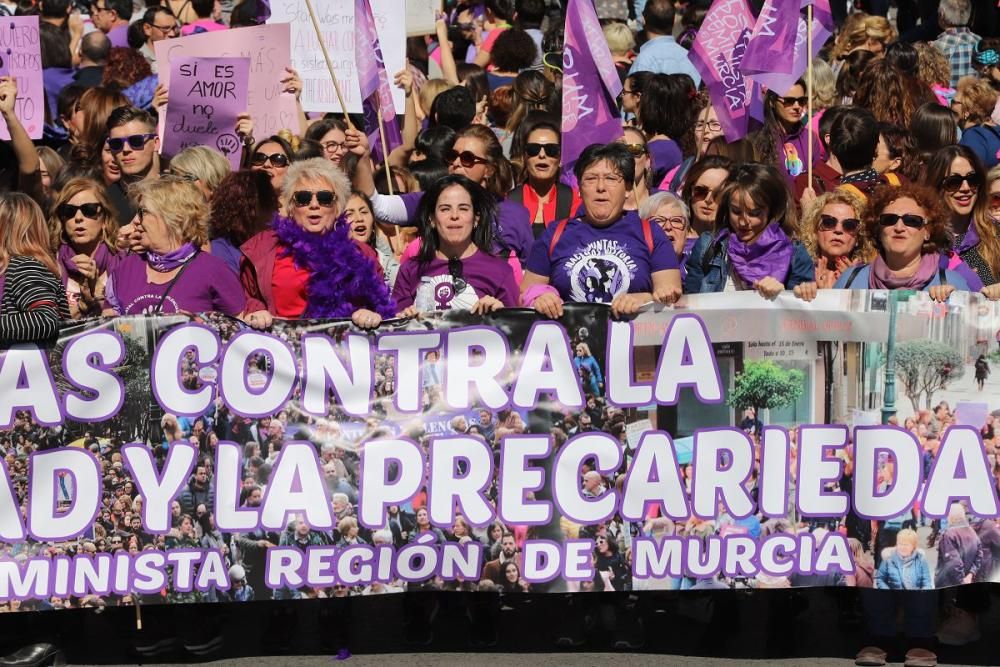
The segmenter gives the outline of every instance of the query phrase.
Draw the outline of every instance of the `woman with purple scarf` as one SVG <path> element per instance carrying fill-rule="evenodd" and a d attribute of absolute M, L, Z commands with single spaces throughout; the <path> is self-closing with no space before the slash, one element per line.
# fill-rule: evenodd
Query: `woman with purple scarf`
<path fill-rule="evenodd" d="M 934 301 L 945 302 L 953 290 L 969 290 L 968 284 L 961 275 L 941 266 L 942 255 L 948 253 L 951 243 L 951 236 L 947 228 L 948 214 L 939 197 L 932 190 L 916 185 L 882 186 L 875 191 L 869 200 L 864 222 L 868 232 L 876 247 L 877 255 L 871 263 L 855 267 L 843 273 L 834 286 L 839 289 L 903 289 L 928 291 Z"/>
<path fill-rule="evenodd" d="M 684 293 L 706 293 L 747 290 L 755 290 L 766 298 L 775 298 L 781 291 L 794 289 L 800 285 L 815 282 L 815 270 L 813 261 L 802 243 L 794 239 L 797 220 L 796 210 L 784 176 L 774 166 L 752 163 L 743 165 L 731 172 L 719 193 L 715 233 L 704 232 L 695 244 L 686 262 Z"/>
<path fill-rule="evenodd" d="M 355 325 L 364 328 L 377 328 L 384 317 L 394 317 L 396 308 L 383 277 L 377 256 L 371 246 L 352 240 L 351 227 L 343 214 L 350 192 L 350 185 L 345 175 L 327 158 L 314 158 L 292 163 L 285 175 L 279 210 L 269 229 L 259 233 L 242 245 L 241 280 L 247 303 L 247 323 L 256 328 L 268 328 L 274 317 L 290 319 L 305 318 L 328 319 L 351 318 Z"/>
<path fill-rule="evenodd" d="M 132 222 L 143 252 L 125 257 L 110 270 L 105 291 L 105 315 L 130 315 L 168 313 L 195 313 L 215 311 L 234 316 L 243 313 L 245 302 L 238 279 L 222 259 L 201 250 L 208 244 L 207 226 L 209 215 L 209 206 L 203 194 L 193 182 L 174 176 L 164 176 L 155 180 L 144 180 L 132 186 L 131 192 L 137 211 Z"/>
<path fill-rule="evenodd" d="M 59 192 L 51 208 L 49 225 L 72 320 L 100 316 L 109 271 L 116 265 L 118 259 L 115 243 L 118 231 L 115 209 L 108 198 L 104 186 L 90 178 L 81 177 L 71 179 Z"/>

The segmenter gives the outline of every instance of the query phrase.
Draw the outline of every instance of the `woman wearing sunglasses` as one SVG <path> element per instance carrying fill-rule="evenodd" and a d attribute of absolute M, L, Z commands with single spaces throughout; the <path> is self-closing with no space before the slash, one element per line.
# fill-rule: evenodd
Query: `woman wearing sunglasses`
<path fill-rule="evenodd" d="M 420 312 L 453 309 L 467 310 L 477 314 L 484 314 L 505 307 L 516 307 L 518 300 L 518 289 L 511 266 L 503 259 L 491 255 L 495 201 L 482 187 L 462 175 L 452 174 L 438 181 L 425 194 L 417 213 L 423 233 L 419 254 L 403 263 L 393 290 L 393 297 L 401 311 L 399 316 L 410 317 Z"/>
<path fill-rule="evenodd" d="M 938 192 L 949 214 L 947 223 L 953 236 L 953 245 L 941 250 L 947 257 L 946 267 L 962 274 L 971 290 L 978 291 L 985 285 L 992 285 L 1000 281 L 1000 236 L 989 218 L 989 197 L 979 193 L 986 183 L 986 172 L 979 158 L 967 146 L 951 145 L 936 151 L 927 162 L 922 184 Z"/>
<path fill-rule="evenodd" d="M 765 164 L 773 164 L 784 172 L 790 181 L 805 171 L 808 135 L 804 123 L 808 102 L 805 83 L 801 79 L 782 94 L 770 90 L 765 94 L 764 105 L 765 119 L 763 128 L 751 135 L 756 153 Z"/>
<path fill-rule="evenodd" d="M 940 199 L 932 190 L 916 185 L 884 186 L 876 190 L 869 200 L 864 222 L 868 234 L 873 240 L 877 254 L 871 263 L 844 271 L 833 287 L 840 289 L 905 289 L 928 291 L 935 301 L 944 302 L 954 289 L 969 290 L 968 285 L 962 276 L 941 266 L 942 254 L 947 253 L 952 240 L 947 227 L 948 214 Z"/>
<path fill-rule="evenodd" d="M 245 302 L 239 281 L 223 260 L 202 250 L 208 242 L 209 205 L 194 182 L 170 175 L 153 180 L 144 180 L 132 186 L 131 193 L 138 210 L 132 224 L 144 253 L 127 255 L 110 270 L 105 289 L 105 316 L 171 313 L 196 313 L 216 311 L 235 316 L 243 313 Z"/>
<path fill-rule="evenodd" d="M 561 131 L 558 118 L 541 112 L 529 112 L 515 143 L 515 150 L 520 153 L 523 166 L 520 175 L 521 184 L 514 188 L 509 195 L 510 200 L 523 205 L 527 209 L 535 237 L 539 236 L 550 222 L 570 217 L 579 207 L 580 199 L 576 190 L 560 182 Z"/>
<path fill-rule="evenodd" d="M 261 141 L 255 146 L 250 158 L 250 168 L 255 171 L 262 171 L 268 174 L 276 195 L 282 192 L 285 176 L 294 154 L 293 149 L 289 143 L 282 138 L 275 135 Z"/>
<path fill-rule="evenodd" d="M 819 289 L 832 288 L 843 273 L 851 267 L 871 261 L 874 251 L 862 219 L 866 203 L 854 193 L 839 188 L 819 196 L 806 207 L 801 226 L 803 243 L 814 260 L 816 279 L 814 285 Z M 801 288 L 799 296 L 805 296 Z"/>
<path fill-rule="evenodd" d="M 458 133 L 453 148 L 445 153 L 449 173 L 465 176 L 491 193 L 497 199 L 497 213 L 494 232 L 497 256 L 506 256 L 512 252 L 522 261 L 527 258 L 533 239 L 528 212 L 524 206 L 506 197 L 513 184 L 513 171 L 495 134 L 485 125 L 472 124 Z M 356 189 L 370 195 L 376 219 L 401 226 L 414 226 L 417 220 L 416 214 L 424 193 L 409 193 L 402 195 L 383 195 L 376 192 L 369 159 L 365 159 L 370 152 L 366 137 L 359 134 L 356 140 L 366 153 L 360 161 L 354 175 Z"/>
<path fill-rule="evenodd" d="M 52 231 L 52 238 L 72 319 L 81 319 L 100 316 L 108 274 L 118 260 L 115 244 L 118 228 L 114 210 L 103 187 L 91 178 L 73 178 L 64 185 L 52 205 L 49 226 Z"/>
<path fill-rule="evenodd" d="M 65 291 L 60 282 L 60 269 L 50 250 L 49 231 L 42 212 L 38 205 L 27 195 L 17 192 L 0 195 L 0 226 L 5 231 L 0 236 L 0 346 L 5 347 L 19 343 L 40 343 L 57 338 L 59 321 L 68 319 L 70 314 Z"/>
<path fill-rule="evenodd" d="M 727 291 L 753 290 L 771 300 L 784 290 L 793 290 L 801 284 L 815 282 L 815 273 L 812 259 L 802 243 L 796 240 L 797 222 L 796 209 L 786 180 L 780 170 L 770 165 L 750 163 L 739 167 L 731 173 L 720 192 L 715 232 L 701 234 L 686 263 L 685 293 L 709 293 Z"/>
<path fill-rule="evenodd" d="M 626 148 L 633 157 L 635 166 L 635 181 L 626 202 L 626 210 L 638 210 L 650 195 L 660 191 L 652 187 L 654 164 L 649 145 L 643 132 L 635 128 L 626 127 L 619 142 L 624 144 Z"/>
<path fill-rule="evenodd" d="M 257 234 L 242 246 L 241 280 L 247 301 L 247 323 L 256 328 L 269 328 L 274 317 L 289 319 L 307 318 L 334 319 L 350 317 L 357 326 L 374 329 L 381 323 L 382 317 L 393 316 L 395 309 L 374 250 L 351 239 L 351 225 L 338 221 L 348 201 L 350 187 L 345 175 L 326 158 L 314 158 L 294 163 L 288 170 L 280 199 L 281 211 L 273 220 L 271 228 Z"/>
<path fill-rule="evenodd" d="M 689 233 L 689 242 L 691 247 L 701 234 L 714 231 L 718 209 L 718 199 L 721 188 L 729 176 L 734 164 L 729 158 L 718 155 L 707 155 L 694 162 L 681 189 L 681 195 L 691 212 L 691 225 Z"/>

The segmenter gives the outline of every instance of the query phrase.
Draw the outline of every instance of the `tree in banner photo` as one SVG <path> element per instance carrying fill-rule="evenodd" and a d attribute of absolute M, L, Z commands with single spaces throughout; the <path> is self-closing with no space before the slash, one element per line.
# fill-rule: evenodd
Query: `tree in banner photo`
<path fill-rule="evenodd" d="M 773 302 L 738 293 L 685 297 L 675 307 L 617 322 L 603 306 L 567 304 L 558 322 L 524 309 L 484 317 L 450 313 L 388 322 L 372 333 L 335 321 L 280 321 L 266 334 L 222 315 L 123 318 L 67 325 L 54 348 L 17 345 L 0 354 L 0 443 L 7 450 L 0 493 L 0 598 L 5 609 L 43 610 L 69 595 L 104 605 L 292 599 L 427 590 L 525 592 L 569 592 L 906 584 L 890 576 L 902 544 L 918 552 L 921 589 L 996 580 L 997 487 L 998 395 L 992 379 L 1000 317 L 998 306 L 964 293 L 943 306 L 921 294 L 830 290 L 808 305 L 784 295 Z M 976 559 L 961 556 L 974 543 Z"/>

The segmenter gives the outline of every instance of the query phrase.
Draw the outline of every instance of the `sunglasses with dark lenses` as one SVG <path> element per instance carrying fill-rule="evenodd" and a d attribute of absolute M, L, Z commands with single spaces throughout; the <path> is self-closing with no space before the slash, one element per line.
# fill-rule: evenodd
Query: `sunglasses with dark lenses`
<path fill-rule="evenodd" d="M 293 199 L 296 206 L 301 208 L 309 206 L 312 203 L 314 196 L 319 206 L 326 208 L 330 208 L 337 199 L 334 192 L 326 190 L 314 191 L 301 190 L 293 193 Z"/>
<path fill-rule="evenodd" d="M 638 143 L 625 143 L 624 145 L 630 154 L 634 157 L 638 157 L 643 155 L 647 153 L 647 148 L 644 144 Z"/>
<path fill-rule="evenodd" d="M 470 151 L 463 151 L 460 153 L 453 149 L 445 153 L 445 159 L 447 164 L 451 164 L 457 160 L 460 161 L 461 165 L 466 168 L 470 168 L 478 164 L 486 164 L 488 160 L 478 156 Z"/>
<path fill-rule="evenodd" d="M 701 201 L 707 199 L 711 194 L 714 199 L 716 195 L 716 191 L 706 186 L 701 185 L 697 185 L 692 188 L 691 195 L 693 201 Z"/>
<path fill-rule="evenodd" d="M 840 223 L 845 232 L 853 233 L 857 231 L 861 224 L 860 220 L 852 218 L 841 220 L 829 215 L 820 215 L 819 228 L 824 231 L 834 231 Z"/>
<path fill-rule="evenodd" d="M 127 143 L 130 148 L 137 151 L 143 149 L 146 143 L 157 136 L 155 133 L 141 134 L 131 135 L 127 137 L 112 138 L 108 138 L 106 142 L 109 149 L 112 153 L 118 153 L 122 151 Z"/>
<path fill-rule="evenodd" d="M 902 220 L 905 226 L 910 228 L 917 229 L 924 227 L 927 223 L 926 219 L 921 216 L 913 214 L 897 215 L 899 214 L 886 214 L 881 215 L 878 220 L 880 226 L 887 227 L 891 227 L 896 225 L 898 220 Z"/>
<path fill-rule="evenodd" d="M 461 260 L 457 258 L 450 258 L 448 262 L 448 268 L 456 294 L 462 293 L 466 289 L 467 283 L 464 278 L 463 266 Z"/>
<path fill-rule="evenodd" d="M 779 97 L 778 99 L 783 106 L 789 107 L 797 104 L 798 105 L 803 107 L 807 106 L 808 102 L 808 96 L 803 96 L 801 97 Z"/>
<path fill-rule="evenodd" d="M 282 153 L 274 153 L 269 155 L 261 152 L 255 152 L 251 158 L 251 164 L 254 166 L 262 166 L 270 160 L 271 165 L 279 168 L 288 166 L 289 162 L 288 156 Z"/>
<path fill-rule="evenodd" d="M 968 183 L 970 190 L 977 191 L 981 184 L 980 176 L 974 171 L 964 175 L 954 174 L 942 179 L 940 185 L 943 190 L 947 192 L 956 192 L 960 190 L 963 183 Z"/>
<path fill-rule="evenodd" d="M 560 157 L 561 152 L 561 148 L 560 144 L 554 143 L 540 144 L 542 143 L 527 143 L 525 146 L 525 152 L 528 157 L 537 157 L 544 151 L 545 155 L 549 157 L 556 158 Z"/>
<path fill-rule="evenodd" d="M 103 209 L 102 204 L 95 202 L 92 202 L 79 205 L 73 205 L 66 203 L 60 205 L 57 209 L 57 215 L 61 221 L 67 221 L 75 218 L 78 211 L 82 213 L 84 217 L 92 220 L 96 219 L 101 213 Z"/>

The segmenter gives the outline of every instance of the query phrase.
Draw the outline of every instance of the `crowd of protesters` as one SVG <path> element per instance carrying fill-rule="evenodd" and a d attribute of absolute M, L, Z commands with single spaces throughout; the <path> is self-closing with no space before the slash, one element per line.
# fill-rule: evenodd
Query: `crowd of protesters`
<path fill-rule="evenodd" d="M 686 294 L 747 290 L 770 300 L 787 289 L 808 302 L 824 289 L 913 289 L 944 303 L 955 289 L 1000 299 L 1000 36 L 995 2 L 902 2 L 890 22 L 887 0 L 872 0 L 850 15 L 834 1 L 838 30 L 817 59 L 810 99 L 807 81 L 764 93 L 764 122 L 738 141 L 726 141 L 719 116 L 687 55 L 711 2 L 704 0 L 596 0 L 596 8 L 622 84 L 622 139 L 586 148 L 569 179 L 560 170 L 564 3 L 551 0 L 448 1 L 433 36 L 408 40 L 408 67 L 393 77 L 405 95 L 401 146 L 377 164 L 360 120 L 300 113 L 300 131 L 255 138 L 249 113 L 233 128 L 245 142 L 240 170 L 207 145 L 162 155 L 156 124 L 167 94 L 158 81 L 154 42 L 196 33 L 255 25 L 262 19 L 261 0 L 37 0 L 0 3 L 0 14 L 39 14 L 46 101 L 44 139 L 33 142 L 17 117 L 18 81 L 0 76 L 0 113 L 12 136 L 0 149 L 0 345 L 53 341 L 61 322 L 117 315 L 221 313 L 247 325 L 298 337 L 291 319 L 350 319 L 358 328 L 376 329 L 384 320 L 452 309 L 484 314 L 522 306 L 559 318 L 566 303 L 608 303 L 615 317 L 632 315 L 651 302 L 671 304 Z M 189 439 L 203 452 L 191 481 L 174 505 L 174 530 L 167 536 L 146 535 L 139 520 L 139 498 L 118 453 L 124 434 L 96 426 L 81 443 L 100 457 L 105 475 L 104 505 L 90 535 L 71 544 L 9 546 L 10 556 L 187 547 L 220 548 L 226 554 L 234 587 L 206 594 L 164 591 L 166 598 L 215 601 L 381 594 L 403 588 L 402 584 L 273 591 L 263 585 L 263 554 L 269 545 L 402 544 L 428 532 L 438 540 L 478 540 L 487 546 L 483 581 L 461 589 L 530 592 L 516 554 L 533 529 L 499 524 L 473 529 L 459 516 L 448 531 L 430 524 L 420 498 L 390 510 L 382 530 L 366 530 L 352 515 L 357 496 L 358 443 L 380 432 L 375 417 L 348 438 L 335 419 L 306 425 L 290 413 L 252 421 L 229 414 L 221 404 L 197 420 L 163 416 L 154 446 Z M 631 540 L 637 535 L 695 535 L 843 530 L 856 542 L 857 573 L 818 584 L 920 590 L 993 577 L 999 529 L 955 506 L 947 520 L 933 523 L 938 565 L 930 569 L 913 529 L 925 526 L 918 509 L 894 522 L 717 520 L 676 523 L 654 515 L 641 527 L 613 519 L 598 526 L 563 526 L 564 538 L 592 537 L 597 576 L 578 590 L 734 587 L 723 579 L 631 582 Z M 223 439 L 246 445 L 242 503 L 257 505 L 282 442 L 305 428 L 318 448 L 339 524 L 326 533 L 295 520 L 286 531 L 221 535 L 212 518 L 214 444 Z M 624 413 L 602 402 L 603 372 L 585 340 L 578 340 L 576 369 L 588 395 L 587 410 L 559 419 L 556 441 L 582 431 L 603 430 L 626 444 Z M 27 455 L 36 449 L 65 443 L 24 414 L 0 442 L 22 498 Z M 524 414 L 483 412 L 449 417 L 451 431 L 477 434 L 495 446 L 503 435 L 525 431 Z M 908 423 L 932 458 L 950 414 L 946 407 Z M 424 363 L 425 409 L 440 404 L 440 369 L 433 351 Z M 135 603 L 133 596 L 30 603 L 54 608 Z M 585 468 L 580 485 L 593 496 L 621 480 Z M 379 398 L 395 391 L 392 366 L 382 359 L 376 368 Z M 283 94 L 300 98 L 303 86 L 297 72 L 288 69 L 278 82 Z M 760 578 L 752 586 L 796 586 L 796 581 Z M 892 463 L 886 462 L 882 484 L 892 484 Z"/>

